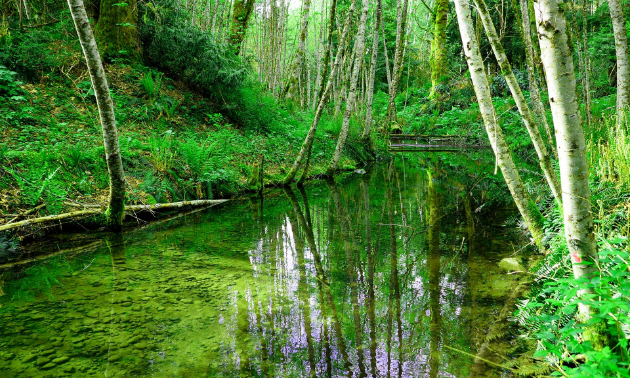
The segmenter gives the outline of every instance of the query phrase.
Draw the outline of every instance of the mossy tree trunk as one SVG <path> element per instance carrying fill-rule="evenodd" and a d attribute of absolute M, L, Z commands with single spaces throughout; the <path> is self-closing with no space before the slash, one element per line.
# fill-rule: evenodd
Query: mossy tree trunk
<path fill-rule="evenodd" d="M 94 34 L 102 56 L 106 59 L 125 57 L 133 60 L 137 60 L 141 59 L 141 47 L 138 28 L 137 0 L 100 0 L 100 7 L 98 17 L 98 21 L 94 30 Z"/>
<path fill-rule="evenodd" d="M 125 183 L 125 178 L 118 140 L 114 109 L 100 55 L 97 46 L 85 9 L 83 0 L 68 0 L 69 7 L 86 61 L 94 90 L 100 117 L 103 133 L 103 139 L 110 182 L 109 203 L 106 213 L 108 226 L 113 229 L 120 229 L 124 215 Z"/>
<path fill-rule="evenodd" d="M 544 218 L 530 197 L 515 165 L 507 143 L 498 122 L 491 96 L 488 80 L 484 70 L 484 66 L 473 24 L 470 7 L 466 0 L 455 0 L 455 5 L 460 32 L 465 55 L 482 116 L 490 142 L 492 148 L 495 154 L 497 164 L 501 171 L 512 196 L 536 244 L 540 250 L 544 250 L 542 239 Z"/>
<path fill-rule="evenodd" d="M 481 20 L 500 68 L 502 72 L 524 122 L 526 128 L 529 134 L 539 159 L 539 163 L 549 186 L 557 202 L 561 205 L 562 201 L 560 183 L 556 175 L 549 152 L 543 140 L 533 114 L 529 106 L 513 72 L 511 65 L 504 50 L 491 18 L 489 11 L 484 0 L 474 0 Z"/>
<path fill-rule="evenodd" d="M 229 39 L 229 43 L 233 46 L 234 52 L 237 56 L 241 51 L 243 41 L 245 37 L 248 22 L 254 7 L 255 0 L 235 0 L 233 4 L 232 21 L 231 31 Z"/>
<path fill-rule="evenodd" d="M 433 22 L 433 38 L 431 42 L 430 67 L 431 69 L 431 89 L 429 98 L 435 98 L 437 85 L 441 84 L 448 72 L 446 45 L 446 31 L 448 16 L 448 0 L 436 0 L 434 7 L 432 18 Z"/>
<path fill-rule="evenodd" d="M 556 0 L 537 0 L 535 13 L 542 61 L 546 74 L 550 105 L 555 127 L 562 187 L 565 233 L 575 278 L 589 277 L 597 272 L 597 248 L 592 221 L 587 159 L 584 132 L 580 116 L 573 59 L 567 36 L 564 6 Z M 585 319 L 589 317 L 589 309 L 581 305 L 580 314 Z M 587 294 L 584 289 L 578 295 Z M 590 265 L 582 264 L 590 261 Z"/>

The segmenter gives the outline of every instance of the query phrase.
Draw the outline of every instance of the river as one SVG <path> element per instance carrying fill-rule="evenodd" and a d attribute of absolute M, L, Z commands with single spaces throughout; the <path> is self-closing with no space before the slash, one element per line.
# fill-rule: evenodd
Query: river
<path fill-rule="evenodd" d="M 473 358 L 517 278 L 502 272 L 496 263 L 522 248 L 514 211 L 488 198 L 506 190 L 483 176 L 494 169 L 493 163 L 471 162 L 458 166 L 436 159 L 398 159 L 394 162 L 333 181 L 315 181 L 300 189 L 278 189 L 269 197 L 237 201 L 119 235 L 93 234 L 78 242 L 60 236 L 47 241 L 49 253 L 71 246 L 70 250 L 33 262 L 0 270 L 0 377 L 22 377 L 352 377 L 470 377 Z M 507 373 L 484 368 L 483 376 L 500 377 Z"/>

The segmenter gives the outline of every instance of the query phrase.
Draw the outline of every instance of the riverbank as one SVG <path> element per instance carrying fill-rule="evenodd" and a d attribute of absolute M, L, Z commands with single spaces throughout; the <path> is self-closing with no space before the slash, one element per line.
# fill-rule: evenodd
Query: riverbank
<path fill-rule="evenodd" d="M 116 112 L 121 152 L 127 181 L 127 205 L 145 205 L 192 200 L 233 198 L 257 188 L 248 181 L 263 166 L 262 180 L 265 186 L 274 186 L 282 180 L 301 146 L 312 119 L 312 112 L 300 110 L 291 103 L 281 103 L 252 82 L 240 85 L 225 103 L 199 90 L 150 66 L 119 60 L 105 65 Z M 15 221 L 74 211 L 83 206 L 103 205 L 107 202 L 109 182 L 96 103 L 78 43 L 72 37 L 72 23 L 67 21 L 27 33 L 12 32 L 13 43 L 2 46 L 3 59 L 13 67 L 0 67 L 0 119 L 3 123 L 0 138 L 0 225 Z M 310 162 L 309 177 L 316 177 L 323 173 L 334 149 L 342 118 L 325 116 L 322 120 L 316 137 Z M 352 170 L 386 154 L 384 143 L 376 134 L 371 151 L 358 139 L 359 125 L 353 122 L 347 148 L 339 166 L 344 170 Z M 19 236 L 33 236 L 32 230 Z"/>

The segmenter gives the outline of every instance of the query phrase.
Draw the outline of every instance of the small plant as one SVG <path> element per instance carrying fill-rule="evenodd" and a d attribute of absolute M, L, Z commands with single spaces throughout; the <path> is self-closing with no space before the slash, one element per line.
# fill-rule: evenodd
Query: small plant
<path fill-rule="evenodd" d="M 164 174 L 170 170 L 173 164 L 174 159 L 173 142 L 170 136 L 172 134 L 167 132 L 164 137 L 152 138 L 149 139 L 149 154 L 150 152 L 149 160 L 153 165 L 156 172 Z"/>
<path fill-rule="evenodd" d="M 144 76 L 140 81 L 140 85 L 144 90 L 150 103 L 153 104 L 155 100 L 159 98 L 163 75 L 162 73 L 156 73 L 155 77 L 154 79 L 153 73 L 150 71 L 144 75 Z"/>

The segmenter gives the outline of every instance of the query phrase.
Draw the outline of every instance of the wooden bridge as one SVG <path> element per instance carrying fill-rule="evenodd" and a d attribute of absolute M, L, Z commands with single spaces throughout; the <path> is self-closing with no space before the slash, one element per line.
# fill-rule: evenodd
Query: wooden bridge
<path fill-rule="evenodd" d="M 391 134 L 389 137 L 389 151 L 394 152 L 409 152 L 432 151 L 458 151 L 466 149 L 479 148 L 487 148 L 488 144 L 482 144 L 478 139 L 463 135 L 428 135 L 406 134 Z"/>

